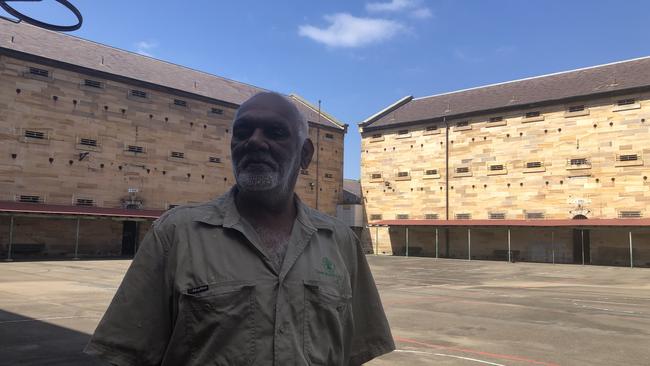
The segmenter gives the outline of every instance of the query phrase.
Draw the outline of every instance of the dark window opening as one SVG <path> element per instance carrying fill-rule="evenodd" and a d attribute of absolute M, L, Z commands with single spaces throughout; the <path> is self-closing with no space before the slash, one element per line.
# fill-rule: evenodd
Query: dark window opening
<path fill-rule="evenodd" d="M 570 165 L 576 166 L 589 165 L 589 162 L 587 158 L 576 158 L 574 159 L 570 159 Z"/>
<path fill-rule="evenodd" d="M 496 220 L 504 220 L 505 218 L 505 213 L 499 212 L 493 212 L 489 213 L 489 219 Z"/>
<path fill-rule="evenodd" d="M 471 219 L 471 214 L 467 213 L 459 213 L 455 215 L 455 218 L 458 220 L 467 220 Z"/>
<path fill-rule="evenodd" d="M 187 102 L 185 100 L 175 99 L 174 98 L 173 104 L 177 106 L 183 107 L 187 107 Z"/>
<path fill-rule="evenodd" d="M 540 116 L 540 112 L 538 111 L 534 111 L 530 112 L 526 112 L 525 117 L 526 118 L 532 118 Z"/>
<path fill-rule="evenodd" d="M 425 219 L 433 220 L 437 220 L 439 216 L 437 215 L 439 214 L 425 214 Z"/>
<path fill-rule="evenodd" d="M 526 219 L 543 219 L 545 218 L 545 214 L 542 212 L 526 212 L 525 217 L 526 215 Z"/>
<path fill-rule="evenodd" d="M 330 133 L 326 133 L 324 136 L 325 139 L 330 139 L 330 140 L 334 139 L 334 135 Z"/>
<path fill-rule="evenodd" d="M 30 203 L 38 203 L 42 202 L 41 198 L 40 196 L 30 195 L 20 195 L 18 200 L 19 202 Z"/>
<path fill-rule="evenodd" d="M 33 75 L 44 77 L 49 77 L 49 71 L 47 70 L 34 67 L 30 67 L 29 69 L 29 73 Z"/>
<path fill-rule="evenodd" d="M 438 174 L 438 170 L 436 169 L 425 170 L 425 175 L 436 175 Z"/>
<path fill-rule="evenodd" d="M 45 133 L 40 131 L 26 130 L 24 132 L 24 136 L 28 138 L 39 139 L 45 139 Z"/>
<path fill-rule="evenodd" d="M 460 122 L 457 122 L 456 127 L 465 127 L 469 126 L 469 121 L 464 121 Z"/>
<path fill-rule="evenodd" d="M 138 153 L 142 153 L 144 152 L 144 148 L 141 146 L 132 145 L 128 145 L 127 150 L 129 152 Z"/>
<path fill-rule="evenodd" d="M 217 157 L 209 157 L 209 162 L 212 163 L 221 163 L 221 158 Z"/>
<path fill-rule="evenodd" d="M 620 211 L 619 214 L 619 218 L 640 218 L 642 217 L 641 212 L 642 211 Z"/>
<path fill-rule="evenodd" d="M 371 175 L 371 179 L 380 179 L 382 178 L 382 174 L 380 173 L 374 173 L 372 174 Z"/>
<path fill-rule="evenodd" d="M 333 178 L 333 174 L 331 173 L 325 173 L 324 176 L 326 178 Z"/>
<path fill-rule="evenodd" d="M 625 99 L 619 100 L 617 101 L 617 105 L 620 106 L 635 104 L 636 100 L 633 98 L 628 98 L 630 99 Z"/>
<path fill-rule="evenodd" d="M 75 205 L 80 206 L 94 206 L 95 204 L 93 199 L 91 199 L 77 198 L 75 204 Z"/>
<path fill-rule="evenodd" d="M 183 152 L 172 151 L 170 154 L 171 157 L 173 158 L 184 159 L 185 157 Z"/>
<path fill-rule="evenodd" d="M 469 171 L 469 167 L 460 167 L 456 168 L 456 173 L 468 173 Z"/>
<path fill-rule="evenodd" d="M 409 175 L 409 173 L 407 172 L 398 172 L 397 176 L 400 177 L 408 177 Z"/>
<path fill-rule="evenodd" d="M 396 217 L 396 219 L 403 220 L 409 219 L 409 215 L 407 214 L 397 214 Z"/>
<path fill-rule="evenodd" d="M 398 135 L 405 135 L 409 133 L 409 130 L 399 130 L 398 133 Z"/>
<path fill-rule="evenodd" d="M 82 145 L 94 147 L 98 147 L 97 140 L 84 138 L 83 139 L 82 137 L 79 141 L 79 144 Z"/>
<path fill-rule="evenodd" d="M 577 105 L 575 106 L 570 106 L 568 110 L 570 112 L 577 112 L 586 110 L 584 105 Z"/>
<path fill-rule="evenodd" d="M 426 126 L 426 131 L 433 131 L 438 130 L 438 126 L 428 126 L 427 128 Z"/>
<path fill-rule="evenodd" d="M 382 219 L 382 215 L 380 214 L 371 214 L 370 216 L 370 220 L 380 220 Z"/>
<path fill-rule="evenodd" d="M 505 169 L 504 165 L 498 164 L 500 165 L 490 165 L 489 168 L 490 171 L 501 171 Z"/>
<path fill-rule="evenodd" d="M 526 168 L 530 169 L 531 168 L 540 168 L 542 167 L 542 163 L 538 161 L 533 161 L 535 162 L 527 162 L 526 164 Z"/>
<path fill-rule="evenodd" d="M 629 161 L 635 161 L 639 160 L 639 156 L 636 154 L 627 154 L 625 155 L 619 155 L 617 160 L 622 162 Z"/>
<path fill-rule="evenodd" d="M 495 117 L 491 117 L 489 120 L 489 122 L 499 122 L 503 120 L 503 117 L 501 116 L 497 116 Z"/>
<path fill-rule="evenodd" d="M 130 91 L 130 95 L 134 97 L 143 98 L 147 98 L 147 94 L 145 91 L 135 90 L 135 89 Z"/>
<path fill-rule="evenodd" d="M 213 114 L 222 115 L 224 113 L 223 109 L 217 108 L 211 108 L 211 113 Z"/>

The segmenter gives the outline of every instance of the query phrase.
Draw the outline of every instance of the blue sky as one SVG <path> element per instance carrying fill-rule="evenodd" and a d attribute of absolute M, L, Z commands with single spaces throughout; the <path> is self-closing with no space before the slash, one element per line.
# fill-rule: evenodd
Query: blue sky
<path fill-rule="evenodd" d="M 287 1 L 283 0 L 265 1 L 124 1 L 70 0 L 83 12 L 85 23 L 81 29 L 71 33 L 77 36 L 284 93 L 296 92 L 314 103 L 321 99 L 323 109 L 350 125 L 345 144 L 345 178 L 359 178 L 360 138 L 356 124 L 406 95 L 422 96 L 650 55 L 649 1 L 601 1 L 451 0 Z M 11 3 L 30 14 L 56 22 L 70 22 L 74 19 L 51 0 L 34 3 Z"/>

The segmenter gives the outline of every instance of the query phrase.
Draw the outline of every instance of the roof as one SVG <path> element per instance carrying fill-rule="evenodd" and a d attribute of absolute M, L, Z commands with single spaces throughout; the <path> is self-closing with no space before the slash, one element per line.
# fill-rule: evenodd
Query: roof
<path fill-rule="evenodd" d="M 418 98 L 406 97 L 360 123 L 359 127 L 377 128 L 412 122 L 437 119 L 444 117 L 451 118 L 511 108 L 522 108 L 529 106 L 554 103 L 596 95 L 621 94 L 627 91 L 650 88 L 650 57 L 644 57 L 619 62 L 501 83 Z"/>
<path fill-rule="evenodd" d="M 157 219 L 165 211 L 159 210 L 143 210 L 112 208 L 108 208 L 89 206 L 76 206 L 28 203 L 8 201 L 0 201 L 0 213 L 17 214 L 33 214 L 44 215 L 67 216 L 86 216 L 110 218 L 129 218 L 152 219 Z"/>
<path fill-rule="evenodd" d="M 343 204 L 362 204 L 361 185 L 359 180 L 347 179 L 343 179 L 343 195 L 342 199 L 340 203 Z"/>
<path fill-rule="evenodd" d="M 42 58 L 56 62 L 80 67 L 109 75 L 113 75 L 164 87 L 231 104 L 239 105 L 253 95 L 268 90 L 255 86 L 206 73 L 168 62 L 57 32 L 47 30 L 24 23 L 16 23 L 0 18 L 0 52 L 9 50 Z M 299 101 L 294 97 L 289 97 L 310 122 L 337 129 L 345 129 L 344 125 L 325 113 L 321 113 L 320 118 L 303 101 Z"/>
<path fill-rule="evenodd" d="M 540 220 L 425 220 L 410 219 L 400 220 L 383 220 L 373 221 L 369 223 L 370 225 L 393 226 L 422 226 L 445 227 L 546 227 L 645 227 L 650 227 L 650 219 L 586 219 L 582 220 L 568 219 L 562 220 L 558 219 Z"/>

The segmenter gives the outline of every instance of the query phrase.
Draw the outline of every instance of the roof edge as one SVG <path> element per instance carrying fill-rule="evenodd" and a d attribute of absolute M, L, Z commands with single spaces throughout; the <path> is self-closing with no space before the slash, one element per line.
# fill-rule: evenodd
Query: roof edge
<path fill-rule="evenodd" d="M 396 109 L 413 100 L 413 96 L 411 94 L 400 99 L 382 110 L 371 116 L 366 119 L 357 125 L 360 127 L 364 127 L 369 125 L 387 114 Z"/>
<path fill-rule="evenodd" d="M 295 93 L 289 93 L 289 97 L 294 99 L 307 107 L 313 111 L 325 117 L 336 125 L 342 129 L 346 129 L 347 125 L 334 117 L 330 114 L 315 106 L 304 98 L 299 95 Z"/>

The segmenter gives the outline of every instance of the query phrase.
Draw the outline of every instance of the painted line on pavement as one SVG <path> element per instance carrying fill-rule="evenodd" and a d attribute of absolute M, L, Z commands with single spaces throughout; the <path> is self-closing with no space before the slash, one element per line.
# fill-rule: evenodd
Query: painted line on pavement
<path fill-rule="evenodd" d="M 395 350 L 395 352 L 409 353 L 422 354 L 432 355 L 444 357 L 448 357 L 472 361 L 489 365 L 496 366 L 505 366 L 505 365 L 477 359 L 465 357 L 453 355 L 438 353 L 420 351 L 404 350 Z"/>
<path fill-rule="evenodd" d="M 25 322 L 42 321 L 49 320 L 70 319 L 86 318 L 91 319 L 98 319 L 101 317 L 99 316 L 63 316 L 61 317 L 49 317 L 30 319 L 11 320 L 5 321 L 0 321 L 0 324 L 17 323 Z"/>

